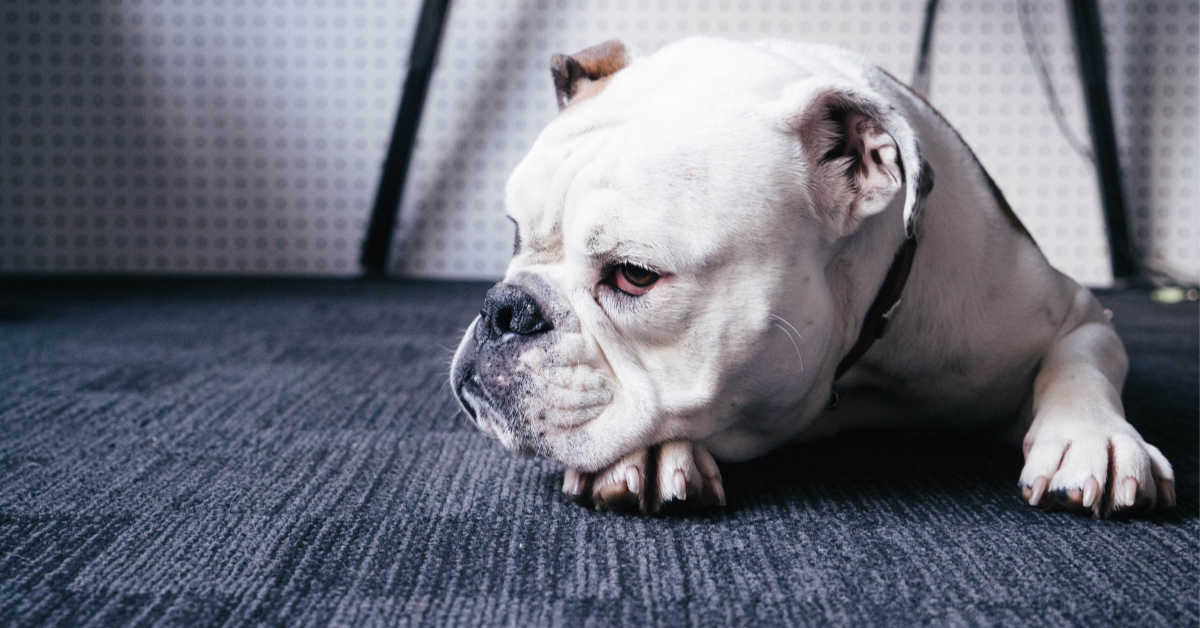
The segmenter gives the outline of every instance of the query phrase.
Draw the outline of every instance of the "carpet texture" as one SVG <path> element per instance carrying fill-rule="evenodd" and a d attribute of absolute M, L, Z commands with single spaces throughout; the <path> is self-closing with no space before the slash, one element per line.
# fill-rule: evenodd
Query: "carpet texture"
<path fill-rule="evenodd" d="M 481 301 L 484 284 L 234 280 L 61 280 L 5 281 L 0 298 L 0 623 L 17 625 L 146 623 L 511 625 L 1050 624 L 1194 625 L 1200 622 L 1198 488 L 1197 306 L 1155 306 L 1139 293 L 1102 294 L 1133 357 L 1125 400 L 1134 424 L 1176 464 L 1180 507 L 1150 520 L 1102 521 L 1030 508 L 1017 495 L 1020 452 L 979 439 L 873 434 L 786 449 L 757 462 L 724 467 L 729 511 L 711 516 L 655 518 L 591 512 L 562 498 L 556 464 L 511 456 L 460 417 L 445 380 L 452 349 Z"/>

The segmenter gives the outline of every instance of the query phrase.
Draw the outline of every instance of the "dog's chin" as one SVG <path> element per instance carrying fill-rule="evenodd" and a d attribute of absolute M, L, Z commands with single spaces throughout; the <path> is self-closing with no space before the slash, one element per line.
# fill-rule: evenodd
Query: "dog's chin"
<path fill-rule="evenodd" d="M 597 442 L 590 438 L 585 427 L 598 417 L 568 427 L 547 425 L 532 428 L 526 421 L 509 419 L 507 414 L 484 401 L 474 397 L 469 388 L 462 393 L 472 408 L 470 413 L 477 428 L 495 440 L 508 451 L 524 457 L 539 457 L 553 460 L 568 468 L 586 472 L 598 472 L 641 447 L 614 449 L 613 443 Z"/>
<path fill-rule="evenodd" d="M 479 430 L 498 441 L 505 449 L 523 456 L 534 456 L 545 450 L 545 446 L 539 446 L 532 433 L 516 428 L 521 423 L 506 418 L 506 414 L 492 401 L 491 397 L 483 388 L 473 381 L 469 379 L 455 385 L 455 394 L 461 407 Z"/>
<path fill-rule="evenodd" d="M 524 457 L 545 456 L 545 448 L 531 441 L 527 438 L 511 430 L 501 428 L 493 430 L 487 432 L 501 444 L 506 450 Z"/>

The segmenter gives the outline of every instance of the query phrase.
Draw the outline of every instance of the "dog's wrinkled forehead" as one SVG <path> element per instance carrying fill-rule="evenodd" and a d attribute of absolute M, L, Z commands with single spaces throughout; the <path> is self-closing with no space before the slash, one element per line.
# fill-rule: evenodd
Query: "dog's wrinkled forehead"
<path fill-rule="evenodd" d="M 631 123 L 625 128 L 614 128 L 571 140 L 567 145 L 544 144 L 534 148 L 511 179 L 505 208 L 517 224 L 520 243 L 519 258 L 533 263 L 562 261 L 566 255 L 587 258 L 617 258 L 662 264 L 682 262 L 671 258 L 700 254 L 701 244 L 711 230 L 698 198 L 704 196 L 710 181 L 698 176 L 690 185 L 682 185 L 680 172 L 689 169 L 684 149 L 629 154 L 623 149 L 637 125 Z M 681 230 L 680 217 L 687 214 L 688 230 Z"/>
<path fill-rule="evenodd" d="M 576 133 L 561 133 L 549 126 L 511 175 L 506 192 L 506 211 L 517 222 L 523 256 L 529 261 L 549 263 L 570 255 L 601 256 L 608 254 L 638 261 L 684 267 L 712 252 L 732 225 L 745 225 L 733 216 L 751 207 L 762 207 L 763 195 L 770 191 L 760 183 L 773 169 L 765 156 L 752 150 L 778 140 L 769 136 L 767 125 L 740 129 L 738 133 L 715 131 L 706 124 L 691 119 L 665 124 L 663 111 L 648 107 L 613 111 L 607 122 Z M 579 108 L 595 106 L 590 101 Z M 580 116 L 596 113 L 582 110 Z"/>

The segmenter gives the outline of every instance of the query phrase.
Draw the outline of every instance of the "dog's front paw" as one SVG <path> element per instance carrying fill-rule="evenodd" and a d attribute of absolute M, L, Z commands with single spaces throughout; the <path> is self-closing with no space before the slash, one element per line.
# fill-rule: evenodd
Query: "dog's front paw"
<path fill-rule="evenodd" d="M 609 467 L 597 473 L 585 473 L 569 469 L 564 473 L 563 492 L 580 502 L 594 506 L 598 510 L 639 511 L 645 513 L 655 513 L 680 510 L 693 511 L 725 505 L 725 494 L 719 470 L 710 453 L 701 446 L 688 441 L 670 441 L 628 455 Z"/>
<path fill-rule="evenodd" d="M 1125 424 L 1108 430 L 1082 427 L 1075 432 L 1060 429 L 1044 430 L 1026 437 L 1024 445 L 1025 463 L 1019 482 L 1023 496 L 1032 505 L 1050 509 L 1090 512 L 1095 517 L 1131 514 L 1172 507 L 1175 502 L 1174 478 L 1171 465 L 1156 447 L 1144 441 L 1132 427 Z"/>

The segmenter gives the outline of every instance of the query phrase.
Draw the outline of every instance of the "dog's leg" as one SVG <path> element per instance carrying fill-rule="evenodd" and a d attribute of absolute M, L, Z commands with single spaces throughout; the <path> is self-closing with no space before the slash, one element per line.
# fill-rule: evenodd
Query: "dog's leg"
<path fill-rule="evenodd" d="M 1088 511 L 1097 517 L 1168 507 L 1175 503 L 1174 478 L 1170 464 L 1157 448 L 1145 442 L 1125 418 L 1119 394 L 1128 368 L 1125 351 L 1099 304 L 1089 295 L 1077 298 L 1075 320 L 1082 321 L 1058 339 L 1043 360 L 1035 381 L 1032 423 L 1024 439 L 1025 465 L 1018 484 L 1029 504 L 1046 508 Z"/>
<path fill-rule="evenodd" d="M 710 453 L 703 447 L 688 441 L 670 441 L 653 447 L 636 451 L 598 473 L 590 474 L 568 469 L 564 475 L 563 492 L 600 510 L 639 511 L 649 513 L 678 510 L 700 510 L 725 504 L 725 495 L 719 470 Z"/>

